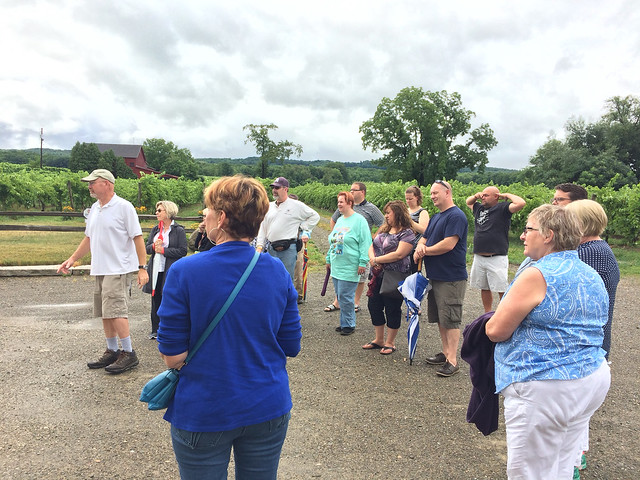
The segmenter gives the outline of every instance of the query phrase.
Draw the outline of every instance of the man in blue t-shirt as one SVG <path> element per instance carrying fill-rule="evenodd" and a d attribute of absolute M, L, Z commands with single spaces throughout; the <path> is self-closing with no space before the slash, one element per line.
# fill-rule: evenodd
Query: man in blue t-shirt
<path fill-rule="evenodd" d="M 508 237 L 512 214 L 522 210 L 527 203 L 517 195 L 506 193 L 501 193 L 497 187 L 490 186 L 466 199 L 466 204 L 473 211 L 475 228 L 473 249 L 474 255 L 470 276 L 470 286 L 481 289 L 481 297 L 485 313 L 491 311 L 493 302 L 492 291 L 498 292 L 500 300 L 508 285 L 508 250 L 509 246 Z M 503 198 L 509 202 L 500 202 Z"/>
<path fill-rule="evenodd" d="M 460 336 L 460 328 L 462 317 L 462 306 L 466 290 L 467 279 L 466 258 L 468 223 L 465 214 L 453 203 L 451 186 L 447 181 L 435 180 L 430 191 L 431 199 L 439 211 L 430 221 L 428 226 L 419 242 L 414 254 L 416 264 L 420 258 L 424 258 L 426 273 L 432 287 L 427 296 L 429 323 L 438 323 L 442 346 L 441 352 L 425 360 L 429 364 L 442 366 L 435 372 L 441 376 L 448 377 L 458 373 L 457 352 Z"/>

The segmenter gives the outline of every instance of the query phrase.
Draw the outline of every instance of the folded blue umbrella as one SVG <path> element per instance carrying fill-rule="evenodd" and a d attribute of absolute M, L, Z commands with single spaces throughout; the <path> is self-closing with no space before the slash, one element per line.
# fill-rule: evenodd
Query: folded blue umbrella
<path fill-rule="evenodd" d="M 405 279 L 398 288 L 404 299 L 407 309 L 406 319 L 409 323 L 407 333 L 409 356 L 411 366 L 412 364 L 416 349 L 419 332 L 419 316 L 420 304 L 425 294 L 430 288 L 428 280 L 421 273 L 416 272 Z"/>

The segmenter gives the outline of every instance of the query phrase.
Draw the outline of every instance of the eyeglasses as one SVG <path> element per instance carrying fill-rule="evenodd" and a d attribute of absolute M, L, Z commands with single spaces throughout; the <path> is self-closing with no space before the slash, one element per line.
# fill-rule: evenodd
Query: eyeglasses
<path fill-rule="evenodd" d="M 163 209 L 158 209 L 154 212 L 157 213 L 164 211 Z"/>
<path fill-rule="evenodd" d="M 272 189 L 277 190 L 278 190 L 282 187 L 278 186 L 272 186 Z"/>
<path fill-rule="evenodd" d="M 568 201 L 572 200 L 568 197 L 555 197 L 551 199 L 551 203 L 554 204 L 556 204 L 560 202 Z"/>
<path fill-rule="evenodd" d="M 526 236 L 528 232 L 533 231 L 539 231 L 539 229 L 531 227 L 525 226 L 523 231 L 523 235 Z"/>
<path fill-rule="evenodd" d="M 441 180 L 435 180 L 434 182 L 435 184 L 439 184 L 446 188 L 447 190 L 451 190 L 451 187 L 449 183 L 445 181 Z"/>
<path fill-rule="evenodd" d="M 362 191 L 361 189 L 350 189 L 350 192 L 357 192 Z"/>

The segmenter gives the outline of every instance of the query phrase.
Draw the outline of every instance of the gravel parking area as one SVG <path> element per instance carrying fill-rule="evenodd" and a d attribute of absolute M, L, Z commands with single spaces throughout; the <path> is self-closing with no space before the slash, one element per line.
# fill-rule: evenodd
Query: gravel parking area
<path fill-rule="evenodd" d="M 91 317 L 92 278 L 87 276 L 55 277 L 0 278 L 1 369 L 5 387 L 1 390 L 0 471 L 6 479 L 106 479 L 178 479 L 167 425 L 160 412 L 149 412 L 137 398 L 144 383 L 164 368 L 154 341 L 148 341 L 150 297 L 138 291 L 133 292 L 130 319 L 133 342 L 141 362 L 138 368 L 117 376 L 87 369 L 86 362 L 104 350 L 101 321 Z M 295 406 L 279 469 L 281 479 L 505 479 L 506 449 L 503 419 L 499 430 L 486 438 L 464 420 L 471 387 L 467 365 L 462 362 L 461 374 L 442 379 L 422 360 L 440 349 L 437 327 L 423 322 L 416 361 L 408 365 L 405 323 L 398 337 L 398 351 L 388 357 L 360 349 L 374 335 L 365 306 L 358 315 L 356 333 L 346 337 L 335 334 L 339 312 L 325 313 L 321 310 L 334 295 L 330 287 L 326 297 L 318 296 L 324 273 L 311 274 L 308 303 L 302 305 L 303 345 L 300 355 L 288 362 Z M 612 387 L 604 406 L 595 414 L 591 426 L 592 445 L 583 479 L 636 479 L 640 460 L 638 365 L 640 361 L 640 304 L 637 298 L 640 280 L 626 277 L 619 286 L 613 330 Z M 482 312 L 479 292 L 469 289 L 464 306 L 465 322 L 470 322 Z M 318 228 L 317 238 L 327 233 Z"/>

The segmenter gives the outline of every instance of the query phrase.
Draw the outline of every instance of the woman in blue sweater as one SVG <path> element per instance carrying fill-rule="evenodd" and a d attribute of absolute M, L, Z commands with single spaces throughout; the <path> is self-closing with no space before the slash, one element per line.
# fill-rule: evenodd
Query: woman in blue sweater
<path fill-rule="evenodd" d="M 184 358 L 228 297 L 255 253 L 249 242 L 256 234 L 269 206 L 266 189 L 254 179 L 236 176 L 222 178 L 212 183 L 205 192 L 205 202 L 209 210 L 206 220 L 207 237 L 216 243 L 216 248 L 184 259 L 174 265 L 166 278 L 158 334 L 159 350 L 168 367 L 182 368 L 175 396 L 164 417 L 170 423 L 174 450 L 182 479 L 226 478 L 232 446 L 234 451 L 236 479 L 275 479 L 281 450 L 286 434 L 292 405 L 285 357 L 295 357 L 300 350 L 301 328 L 296 292 L 289 274 L 278 259 L 263 254 L 230 308 L 190 362 L 184 366 Z"/>

